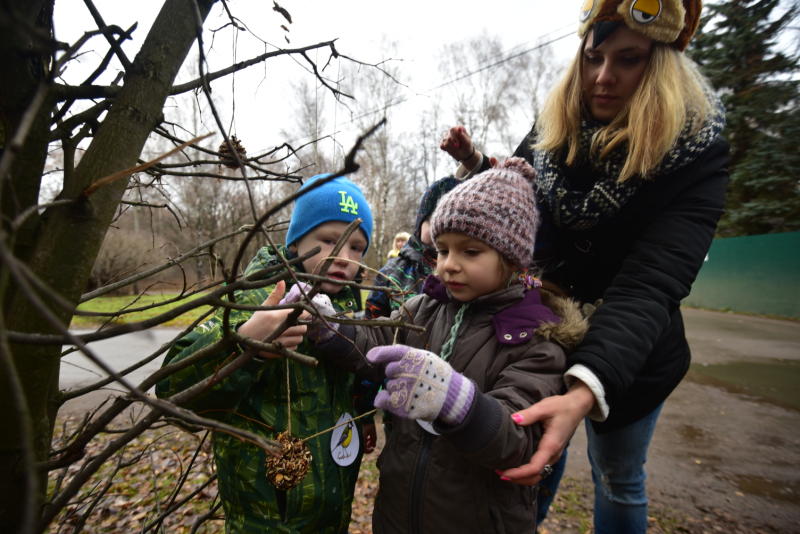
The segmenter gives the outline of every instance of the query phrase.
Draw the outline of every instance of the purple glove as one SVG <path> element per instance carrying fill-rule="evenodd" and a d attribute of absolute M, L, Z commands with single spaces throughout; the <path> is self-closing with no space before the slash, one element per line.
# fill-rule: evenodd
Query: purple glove
<path fill-rule="evenodd" d="M 448 363 L 432 352 L 403 345 L 376 346 L 367 353 L 367 359 L 374 364 L 388 363 L 385 370 L 387 381 L 384 387 L 375 398 L 374 405 L 403 418 L 431 421 L 438 420 L 449 425 L 457 425 L 463 421 L 472 405 L 475 397 L 475 386 L 470 380 L 454 370 Z"/>
<path fill-rule="evenodd" d="M 334 316 L 336 312 L 328 295 L 321 293 L 317 293 L 312 299 L 311 304 L 316 310 L 318 315 L 313 316 L 311 322 L 308 326 L 306 335 L 312 341 L 319 344 L 332 338 L 338 330 L 340 324 L 328 320 L 327 324 L 319 317 L 324 316 L 328 317 Z M 297 302 L 304 298 L 304 293 L 308 293 L 311 289 L 311 285 L 301 282 L 297 282 L 289 291 L 280 302 L 280 304 L 289 304 Z"/>

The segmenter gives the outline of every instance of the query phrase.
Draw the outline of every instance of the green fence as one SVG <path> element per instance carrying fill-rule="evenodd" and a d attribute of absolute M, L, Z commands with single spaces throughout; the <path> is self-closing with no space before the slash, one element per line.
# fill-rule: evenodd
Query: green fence
<path fill-rule="evenodd" d="M 690 295 L 683 301 L 686 305 L 712 309 L 800 318 L 800 232 L 786 233 L 715 239 Z"/>

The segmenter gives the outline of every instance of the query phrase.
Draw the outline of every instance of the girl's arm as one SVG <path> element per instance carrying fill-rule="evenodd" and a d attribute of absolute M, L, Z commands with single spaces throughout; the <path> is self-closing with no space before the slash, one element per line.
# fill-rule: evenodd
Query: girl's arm
<path fill-rule="evenodd" d="M 563 374 L 567 359 L 562 348 L 555 343 L 543 341 L 525 346 L 525 354 L 502 370 L 493 384 L 483 393 L 477 391 L 474 405 L 462 424 L 452 428 L 436 426 L 464 455 L 477 463 L 493 469 L 504 469 L 517 466 L 528 460 L 535 449 L 541 434 L 541 428 L 537 426 L 527 428 L 519 426 L 512 421 L 512 414 L 553 395 L 558 395 L 564 391 Z"/>
<path fill-rule="evenodd" d="M 354 325 L 340 324 L 336 333 L 327 340 L 316 345 L 318 350 L 321 355 L 339 367 L 356 374 L 363 378 L 378 382 L 382 381 L 384 377 L 384 366 L 374 364 L 367 360 L 366 355 L 369 350 L 377 346 L 397 344 L 404 344 L 408 339 L 408 330 L 402 327 L 373 325 Z M 401 321 L 412 324 L 424 295 L 419 295 L 407 301 L 399 310 L 394 311 L 389 319 L 393 321 Z"/>

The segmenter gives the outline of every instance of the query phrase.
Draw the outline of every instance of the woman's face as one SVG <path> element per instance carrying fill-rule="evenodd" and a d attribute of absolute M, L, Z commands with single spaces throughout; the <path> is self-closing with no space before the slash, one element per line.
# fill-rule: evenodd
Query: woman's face
<path fill-rule="evenodd" d="M 611 122 L 625 106 L 636 91 L 647 67 L 651 54 L 653 43 L 651 39 L 622 25 L 595 48 L 592 47 L 593 31 L 586 38 L 582 55 L 581 68 L 583 98 L 593 118 L 604 123 Z"/>

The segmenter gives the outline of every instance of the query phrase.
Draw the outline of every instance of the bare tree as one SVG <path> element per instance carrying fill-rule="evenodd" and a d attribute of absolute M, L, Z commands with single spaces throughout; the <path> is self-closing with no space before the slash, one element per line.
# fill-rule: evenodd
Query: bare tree
<path fill-rule="evenodd" d="M 373 237 L 367 263 L 377 268 L 384 264 L 387 252 L 393 247 L 391 241 L 396 232 L 410 229 L 420 191 L 410 186 L 414 180 L 403 172 L 407 144 L 417 149 L 420 143 L 420 137 L 406 134 L 393 120 L 402 111 L 397 108 L 398 102 L 402 101 L 401 88 L 397 83 L 398 69 L 395 65 L 384 63 L 380 70 L 355 67 L 343 78 L 354 86 L 346 92 L 353 94 L 355 101 L 351 110 L 352 120 L 359 128 L 364 128 L 377 117 L 385 117 L 387 125 L 365 142 L 361 173 L 353 177 L 363 188 L 372 208 L 374 222 Z"/>
<path fill-rule="evenodd" d="M 481 146 L 498 150 L 503 154 L 510 154 L 538 113 L 538 104 L 548 80 L 553 80 L 549 73 L 553 67 L 548 59 L 548 46 L 542 43 L 525 49 L 505 50 L 501 38 L 484 35 L 467 41 L 452 43 L 443 50 L 440 63 L 445 82 L 441 88 L 453 105 L 454 122 L 465 125 L 475 141 Z"/>
<path fill-rule="evenodd" d="M 86 345 L 89 341 L 110 338 L 132 330 L 148 329 L 201 304 L 230 309 L 234 290 L 268 284 L 288 275 L 286 268 L 262 273 L 257 281 L 238 278 L 245 249 L 259 235 L 267 235 L 276 216 L 294 197 L 272 198 L 266 210 L 255 201 L 252 188 L 254 181 L 297 180 L 297 173 L 276 170 L 293 147 L 283 146 L 250 156 L 239 149 L 214 108 L 210 82 L 281 55 L 295 55 L 326 90 L 339 94 L 307 52 L 315 49 L 332 59 L 346 60 L 330 41 L 297 48 L 276 48 L 214 72 L 207 72 L 203 23 L 216 0 L 165 0 L 136 57 L 128 57 L 120 45 L 136 30 L 107 24 L 91 0 L 84 0 L 97 25 L 72 44 L 53 39 L 53 0 L 0 1 L 0 72 L 5 82 L 0 89 L 0 205 L 3 225 L 0 234 L 0 405 L 6 425 L 0 439 L 0 532 L 42 532 L 77 499 L 83 507 L 74 524 L 79 531 L 110 486 L 115 471 L 98 486 L 91 482 L 108 464 L 120 469 L 144 456 L 124 457 L 124 449 L 138 436 L 167 417 L 191 427 L 229 432 L 274 451 L 274 443 L 178 407 L 212 383 L 209 379 L 164 401 L 148 397 L 147 390 L 174 369 L 165 368 L 136 385 L 126 377 L 132 370 L 162 353 L 165 347 L 123 372 L 115 372 Z M 152 196 L 135 194 L 146 188 L 158 188 L 166 179 L 179 176 L 228 180 L 241 184 L 247 192 L 250 226 L 211 237 L 191 249 L 174 253 L 163 263 L 88 293 L 84 292 L 107 230 L 123 208 L 161 209 Z M 232 262 L 226 267 L 225 287 L 210 286 L 201 298 L 144 321 L 77 336 L 66 330 L 78 303 L 176 267 L 237 234 L 243 238 Z M 221 150 L 203 146 L 201 137 L 185 136 L 188 129 L 163 122 L 166 98 L 196 90 L 208 101 L 210 117 L 224 139 Z M 51 442 L 58 409 L 66 401 L 102 388 L 113 382 L 126 393 L 89 415 L 60 442 Z M 79 390 L 59 392 L 59 370 L 63 344 L 73 345 L 104 371 L 106 378 Z M 90 40 L 106 43 L 106 52 L 97 58 L 94 71 L 77 86 L 63 82 L 62 74 Z M 40 205 L 48 153 L 56 144 L 62 150 L 63 182 L 54 200 Z M 199 47 L 198 78 L 175 85 L 176 75 L 194 43 Z M 147 162 L 140 159 L 146 141 L 154 134 L 167 139 L 173 150 Z M 260 343 L 239 338 L 229 329 L 221 344 L 244 343 L 298 357 L 271 343 L 272 336 Z M 226 2 L 219 2 L 231 31 L 247 31 Z M 249 361 L 248 351 L 221 368 L 215 379 L 223 378 Z M 144 408 L 126 425 L 112 427 L 112 422 L 134 403 Z M 110 83 L 98 82 L 113 59 L 124 74 Z M 101 450 L 86 451 L 102 432 L 113 432 L 114 437 Z M 337 173 L 353 173 L 359 140 Z M 237 170 L 236 176 L 200 168 L 221 162 Z M 292 20 L 290 14 L 275 2 L 276 25 Z M 159 519 L 145 529 L 161 528 Z M 165 511 L 173 510 L 174 498 Z"/>

